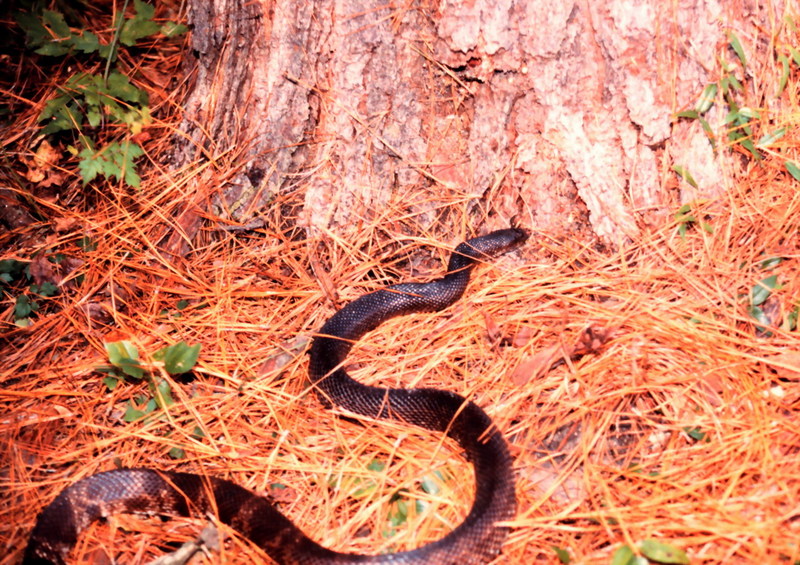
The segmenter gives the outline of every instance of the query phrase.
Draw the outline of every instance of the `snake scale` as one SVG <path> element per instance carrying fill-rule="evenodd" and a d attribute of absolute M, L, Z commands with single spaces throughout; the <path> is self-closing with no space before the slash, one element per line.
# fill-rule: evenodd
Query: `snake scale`
<path fill-rule="evenodd" d="M 477 262 L 497 256 L 524 242 L 528 233 L 513 227 L 462 242 L 452 254 L 445 277 L 430 282 L 397 284 L 362 296 L 335 313 L 320 330 L 310 349 L 309 377 L 325 407 L 335 406 L 369 418 L 399 420 L 454 438 L 475 468 L 475 500 L 465 520 L 444 538 L 410 551 L 375 556 L 338 553 L 316 544 L 267 500 L 229 481 L 185 473 L 132 468 L 107 471 L 87 477 L 66 488 L 39 514 L 23 558 L 23 565 L 66 563 L 67 555 L 81 533 L 92 521 L 122 512 L 188 516 L 213 512 L 224 522 L 254 542 L 278 563 L 296 565 L 368 563 L 375 564 L 480 564 L 496 558 L 509 531 L 504 523 L 515 515 L 516 503 L 512 461 L 505 440 L 488 415 L 475 404 L 454 393 L 432 388 L 396 389 L 367 386 L 352 379 L 341 366 L 356 340 L 391 317 L 417 312 L 432 312 L 446 308 L 461 297 L 469 280 L 471 269 Z"/>

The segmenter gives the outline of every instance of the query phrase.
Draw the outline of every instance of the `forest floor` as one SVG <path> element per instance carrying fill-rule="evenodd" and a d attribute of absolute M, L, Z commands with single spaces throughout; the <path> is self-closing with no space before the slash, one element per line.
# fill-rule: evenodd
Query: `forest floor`
<path fill-rule="evenodd" d="M 271 212 L 257 230 L 232 230 L 211 216 L 184 256 L 165 254 L 161 244 L 187 188 L 159 164 L 172 138 L 151 131 L 140 189 L 100 179 L 84 187 L 72 161 L 49 161 L 44 140 L 24 148 L 44 102 L 35 99 L 0 130 L 4 155 L 3 202 L 23 215 L 0 231 L 0 549 L 0 563 L 17 563 L 38 511 L 68 485 L 97 472 L 126 466 L 181 470 L 226 478 L 276 500 L 281 510 L 317 542 L 343 551 L 377 553 L 413 548 L 442 536 L 463 519 L 472 500 L 471 468 L 453 445 L 422 431 L 394 424 L 345 421 L 326 412 L 307 383 L 307 349 L 316 332 L 337 308 L 365 293 L 394 282 L 438 278 L 454 245 L 474 234 L 465 227 L 409 235 L 397 209 L 346 230 L 311 235 L 290 227 L 298 219 Z M 800 338 L 800 187 L 775 152 L 753 161 L 740 146 L 743 159 L 722 196 L 643 230 L 641 238 L 614 250 L 561 233 L 534 233 L 524 247 L 476 270 L 464 298 L 443 312 L 393 319 L 362 339 L 347 361 L 357 380 L 396 387 L 425 386 L 457 391 L 486 409 L 510 443 L 517 480 L 518 512 L 498 563 L 560 563 L 610 563 L 623 545 L 638 551 L 651 540 L 684 551 L 691 563 L 800 563 Z M 119 516 L 89 528 L 74 554 L 86 562 L 144 563 L 196 537 L 203 522 Z M 196 563 L 268 563 L 262 553 L 221 525 L 224 544 Z M 145 378 L 114 377 L 106 345 L 123 341 L 137 350 Z M 170 375 L 156 351 L 180 342 L 201 348 L 192 372 Z M 784 148 L 797 151 L 798 104 L 786 108 Z M 153 127 L 160 133 L 174 131 L 179 120 L 167 102 Z M 275 210 L 302 210 L 302 188 L 275 202 Z M 786 90 L 800 92 L 796 75 Z"/>

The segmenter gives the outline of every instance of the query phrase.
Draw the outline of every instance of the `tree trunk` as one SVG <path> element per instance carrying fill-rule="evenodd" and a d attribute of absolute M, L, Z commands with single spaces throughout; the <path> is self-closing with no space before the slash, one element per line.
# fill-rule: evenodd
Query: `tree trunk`
<path fill-rule="evenodd" d="M 187 103 L 183 130 L 192 144 L 178 144 L 176 165 L 206 160 L 235 165 L 235 174 L 219 184 L 215 213 L 242 223 L 266 212 L 269 203 L 293 193 L 302 204 L 301 226 L 335 230 L 369 219 L 404 223 L 403 229 L 419 233 L 439 223 L 457 227 L 481 221 L 497 228 L 513 218 L 530 228 L 600 238 L 613 244 L 636 237 L 644 225 L 658 223 L 684 201 L 717 193 L 723 186 L 719 160 L 697 123 L 672 119 L 675 111 L 693 106 L 705 84 L 719 74 L 718 52 L 726 29 L 734 29 L 747 48 L 764 48 L 763 34 L 780 24 L 783 5 L 709 0 L 665 4 L 656 0 L 609 0 L 602 2 L 491 0 L 395 3 L 342 0 L 194 0 L 190 11 L 197 68 L 194 91 Z M 691 171 L 698 188 L 679 180 L 670 169 L 676 163 Z"/>

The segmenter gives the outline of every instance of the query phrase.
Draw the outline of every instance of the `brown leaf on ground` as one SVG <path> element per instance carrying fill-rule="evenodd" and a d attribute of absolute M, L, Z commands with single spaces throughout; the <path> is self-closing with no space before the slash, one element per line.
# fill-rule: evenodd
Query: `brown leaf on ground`
<path fill-rule="evenodd" d="M 32 215 L 24 208 L 20 204 L 14 192 L 0 188 L 0 222 L 6 223 L 11 230 L 28 226 L 36 221 Z"/>
<path fill-rule="evenodd" d="M 52 282 L 57 284 L 61 280 L 61 276 L 56 273 L 53 268 L 53 264 L 44 255 L 40 254 L 33 258 L 29 266 L 29 271 L 31 276 L 36 284 L 40 285 L 44 282 Z"/>
<path fill-rule="evenodd" d="M 565 354 L 563 346 L 559 345 L 555 345 L 540 351 L 525 361 L 519 364 L 515 370 L 511 374 L 511 381 L 516 385 L 520 386 L 545 373 L 558 363 L 563 362 Z"/>
<path fill-rule="evenodd" d="M 503 337 L 502 330 L 499 325 L 495 322 L 492 316 L 485 311 L 482 312 L 485 321 L 485 325 L 489 342 L 494 345 L 498 343 Z"/>
<path fill-rule="evenodd" d="M 270 485 L 269 498 L 275 503 L 293 503 L 297 498 L 297 492 L 294 488 L 280 486 L 274 484 Z"/>
<path fill-rule="evenodd" d="M 527 360 L 520 363 L 511 375 L 511 381 L 518 386 L 522 385 L 556 367 L 564 362 L 568 358 L 574 360 L 588 354 L 600 352 L 603 347 L 615 334 L 614 330 L 589 326 L 579 335 L 575 346 L 568 347 L 560 344 L 546 348 Z"/>
<path fill-rule="evenodd" d="M 33 183 L 41 183 L 50 173 L 60 158 L 60 154 L 47 140 L 43 140 L 32 157 L 24 156 L 20 158 L 27 167 L 27 171 L 23 173 L 24 177 Z"/>
<path fill-rule="evenodd" d="M 776 372 L 779 377 L 789 380 L 800 380 L 800 351 L 787 351 L 776 355 L 764 358 L 764 362 L 772 369 Z"/>
<path fill-rule="evenodd" d="M 533 336 L 533 332 L 529 326 L 522 326 L 519 330 L 514 336 L 512 343 L 513 346 L 518 348 L 527 345 L 531 340 Z"/>
<path fill-rule="evenodd" d="M 75 217 L 62 216 L 54 220 L 54 228 L 56 232 L 61 233 L 67 232 L 72 230 L 78 226 L 79 222 Z"/>
<path fill-rule="evenodd" d="M 576 344 L 571 352 L 570 357 L 574 359 L 590 353 L 598 353 L 606 343 L 615 336 L 615 331 L 608 328 L 600 328 L 589 326 L 580 335 Z"/>

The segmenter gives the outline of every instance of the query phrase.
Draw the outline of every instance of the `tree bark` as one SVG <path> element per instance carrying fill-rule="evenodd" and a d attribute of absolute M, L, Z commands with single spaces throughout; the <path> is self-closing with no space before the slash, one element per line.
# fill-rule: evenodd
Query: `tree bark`
<path fill-rule="evenodd" d="M 303 226 L 334 230 L 364 221 L 392 217 L 408 225 L 403 229 L 425 231 L 438 222 L 457 224 L 475 220 L 458 215 L 465 211 L 496 228 L 514 218 L 527 227 L 602 239 L 614 245 L 637 237 L 643 227 L 659 222 L 686 200 L 717 194 L 724 186 L 720 159 L 697 124 L 672 118 L 676 111 L 693 105 L 705 85 L 719 74 L 718 54 L 727 29 L 734 29 L 747 48 L 761 48 L 777 29 L 786 6 L 779 2 L 700 0 L 666 3 L 655 0 L 560 1 L 556 0 L 433 0 L 402 4 L 345 0 L 193 0 L 190 14 L 197 71 L 182 130 L 191 143 L 178 146 L 174 158 L 178 166 L 205 160 L 232 165 L 236 173 L 222 181 L 214 204 L 217 215 L 243 223 L 263 212 L 270 202 L 290 192 L 303 201 Z M 698 188 L 678 180 L 670 169 L 677 162 L 691 171 Z"/>

